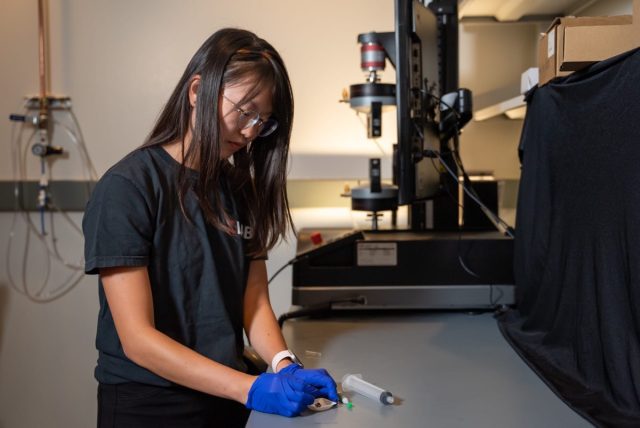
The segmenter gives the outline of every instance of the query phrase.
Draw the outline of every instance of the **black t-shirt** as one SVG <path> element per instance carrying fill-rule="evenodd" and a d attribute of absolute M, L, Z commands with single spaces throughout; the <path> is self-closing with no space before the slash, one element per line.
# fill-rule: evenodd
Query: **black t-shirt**
<path fill-rule="evenodd" d="M 246 245 L 240 233 L 247 230 L 240 222 L 238 203 L 233 198 L 224 173 L 218 191 L 229 215 L 238 222 L 234 229 L 240 232 L 233 236 L 208 224 L 192 191 L 187 194 L 184 204 L 192 222 L 186 219 L 180 208 L 178 197 L 179 186 L 177 176 L 180 165 L 160 145 L 134 151 L 114 166 L 100 179 L 87 205 L 83 221 L 85 240 L 85 273 L 97 274 L 102 267 L 147 266 L 152 290 L 155 327 L 168 336 L 207 357 L 238 370 L 247 371 L 242 359 L 243 343 L 242 329 L 244 293 L 250 261 L 246 254 Z M 137 365 L 126 357 L 116 331 L 112 316 L 100 281 L 99 293 L 100 305 L 96 342 L 99 355 L 95 376 L 100 383 L 138 382 L 157 385 L 171 385 L 168 381 Z M 190 179 L 197 177 L 197 172 L 188 169 Z"/>

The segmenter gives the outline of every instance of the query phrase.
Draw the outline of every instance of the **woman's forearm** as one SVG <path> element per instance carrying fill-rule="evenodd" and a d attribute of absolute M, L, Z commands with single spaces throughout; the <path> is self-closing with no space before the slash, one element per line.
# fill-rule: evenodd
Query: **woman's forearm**
<path fill-rule="evenodd" d="M 266 266 L 263 260 L 252 261 L 250 269 L 244 302 L 244 325 L 247 336 L 252 346 L 269 365 L 276 353 L 288 348 L 279 327 L 269 299 L 267 281 Z M 279 367 L 279 369 L 290 363 L 289 360 L 283 360 Z"/>
<path fill-rule="evenodd" d="M 186 387 L 217 396 L 234 400 L 246 404 L 248 394 L 255 377 L 230 368 L 207 358 L 174 340 L 152 327 L 147 327 L 138 332 L 130 341 L 136 345 L 132 345 L 126 350 L 127 357 L 137 364 L 168 380 Z"/>
<path fill-rule="evenodd" d="M 246 403 L 248 392 L 255 378 L 213 361 L 176 341 L 155 328 L 153 303 L 148 273 L 145 267 L 113 268 L 100 270 L 105 293 L 114 321 L 119 338 L 126 356 L 135 363 L 168 380 L 184 386 L 210 394 Z"/>

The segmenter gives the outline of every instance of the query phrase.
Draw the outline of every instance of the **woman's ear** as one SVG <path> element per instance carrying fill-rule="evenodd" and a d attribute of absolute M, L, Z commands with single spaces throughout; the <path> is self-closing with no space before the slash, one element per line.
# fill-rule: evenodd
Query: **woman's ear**
<path fill-rule="evenodd" d="M 201 75 L 195 75 L 192 79 L 189 85 L 189 98 L 191 107 L 195 107 L 197 96 L 198 91 L 201 79 Z"/>

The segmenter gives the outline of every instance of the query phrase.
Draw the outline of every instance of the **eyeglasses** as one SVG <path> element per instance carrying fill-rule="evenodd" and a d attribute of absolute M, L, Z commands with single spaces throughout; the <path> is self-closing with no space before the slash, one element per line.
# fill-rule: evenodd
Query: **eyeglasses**
<path fill-rule="evenodd" d="M 278 122 L 273 117 L 266 120 L 262 120 L 258 112 L 251 111 L 247 111 L 238 106 L 238 105 L 223 94 L 223 97 L 233 105 L 235 109 L 239 114 L 237 124 L 239 129 L 248 129 L 257 126 L 259 131 L 258 133 L 258 137 L 266 137 L 272 134 L 278 128 Z"/>

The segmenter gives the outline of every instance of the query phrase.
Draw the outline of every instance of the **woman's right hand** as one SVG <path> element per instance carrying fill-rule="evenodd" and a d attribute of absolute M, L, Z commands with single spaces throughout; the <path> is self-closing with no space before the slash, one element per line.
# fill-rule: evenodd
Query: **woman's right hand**
<path fill-rule="evenodd" d="M 305 385 L 303 381 L 290 374 L 284 373 L 264 373 L 257 377 L 249 391 L 246 407 L 250 409 L 266 413 L 278 414 L 284 416 L 291 417 L 299 415 L 306 407 L 314 402 L 314 397 L 310 394 L 304 391 Z"/>

